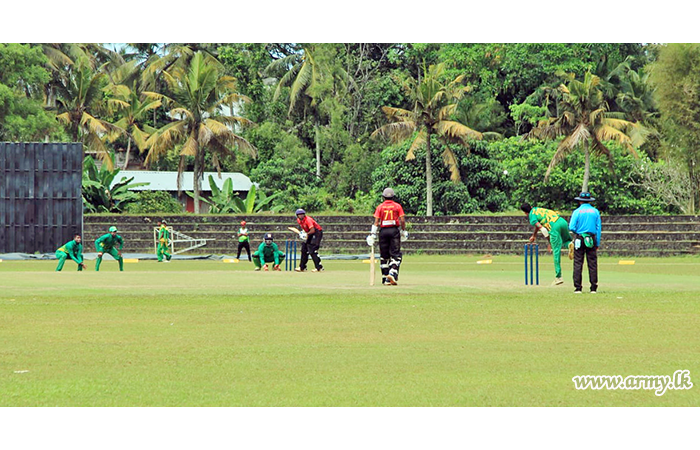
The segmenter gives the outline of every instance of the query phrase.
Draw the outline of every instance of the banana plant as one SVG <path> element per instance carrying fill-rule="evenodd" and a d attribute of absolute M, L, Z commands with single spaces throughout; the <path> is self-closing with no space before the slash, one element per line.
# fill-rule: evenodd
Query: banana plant
<path fill-rule="evenodd" d="M 210 205 L 210 213 L 217 214 L 236 214 L 234 213 L 247 214 L 261 212 L 277 197 L 281 194 L 281 192 L 268 196 L 261 192 L 257 192 L 256 186 L 252 185 L 245 199 L 241 199 L 233 189 L 232 180 L 229 178 L 225 180 L 221 188 L 216 185 L 213 176 L 209 175 L 209 182 L 212 192 L 211 198 L 206 199 L 202 198 L 201 200 Z M 283 206 L 276 206 L 268 209 L 272 212 L 279 212 Z M 190 197 L 195 198 L 194 192 L 186 192 Z M 257 203 L 255 199 L 260 199 Z"/>
<path fill-rule="evenodd" d="M 98 169 L 92 156 L 87 156 L 84 161 L 83 167 L 82 184 L 82 192 L 83 204 L 86 212 L 90 213 L 109 212 L 122 212 L 123 208 L 128 204 L 136 201 L 138 197 L 136 193 L 129 191 L 129 189 L 150 184 L 149 182 L 137 183 L 132 183 L 133 177 L 129 178 L 123 177 L 119 182 L 112 184 L 121 170 L 117 169 L 110 171 L 105 163 Z"/>

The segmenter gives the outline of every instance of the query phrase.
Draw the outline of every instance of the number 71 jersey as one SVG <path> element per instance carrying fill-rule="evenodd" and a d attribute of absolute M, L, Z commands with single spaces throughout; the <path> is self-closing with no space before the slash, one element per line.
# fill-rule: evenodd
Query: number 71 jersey
<path fill-rule="evenodd" d="M 384 228 L 387 227 L 395 227 L 399 226 L 399 218 L 405 215 L 403 209 L 400 204 L 397 203 L 392 200 L 386 200 L 378 206 L 373 216 L 380 219 L 380 227 Z"/>

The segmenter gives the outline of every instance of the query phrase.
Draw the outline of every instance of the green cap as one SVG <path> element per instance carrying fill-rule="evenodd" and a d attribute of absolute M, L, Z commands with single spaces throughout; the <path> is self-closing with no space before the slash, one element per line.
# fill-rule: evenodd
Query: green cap
<path fill-rule="evenodd" d="M 117 232 L 117 228 L 116 226 L 112 226 L 109 228 L 109 232 Z"/>

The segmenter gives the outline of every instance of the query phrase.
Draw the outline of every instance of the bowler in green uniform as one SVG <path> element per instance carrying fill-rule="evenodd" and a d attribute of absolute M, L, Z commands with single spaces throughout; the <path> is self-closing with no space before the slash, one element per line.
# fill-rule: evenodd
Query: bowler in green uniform
<path fill-rule="evenodd" d="M 171 256 L 168 251 L 168 247 L 170 242 L 170 233 L 167 227 L 167 223 L 164 219 L 160 224 L 158 231 L 158 237 L 157 256 L 158 262 L 162 262 L 165 255 L 166 261 L 171 261 Z"/>
<path fill-rule="evenodd" d="M 98 272 L 102 261 L 102 257 L 104 253 L 109 253 L 113 258 L 119 262 L 120 271 L 123 271 L 123 259 L 121 253 L 124 243 L 123 237 L 117 234 L 117 228 L 113 226 L 109 228 L 109 232 L 96 240 L 95 245 L 97 252 L 97 256 L 95 268 Z M 115 248 L 116 244 L 119 244 L 119 249 Z"/>
<path fill-rule="evenodd" d="M 78 266 L 77 270 L 82 271 L 85 267 L 83 257 L 83 247 L 81 243 L 81 236 L 77 233 L 73 239 L 56 250 L 55 256 L 59 261 L 56 271 L 61 271 L 64 265 L 65 261 L 69 258 L 76 262 Z"/>
<path fill-rule="evenodd" d="M 573 259 L 573 244 L 566 220 L 560 216 L 557 211 L 536 207 L 532 207 L 527 203 L 523 203 L 520 208 L 528 217 L 529 223 L 535 227 L 535 229 L 528 242 L 535 243 L 537 232 L 541 231 L 544 236 L 549 238 L 551 250 L 553 254 L 555 273 L 555 279 L 552 285 L 558 285 L 563 284 L 561 265 L 561 249 L 568 247 L 569 255 L 569 259 Z"/>
<path fill-rule="evenodd" d="M 255 267 L 255 271 L 260 271 L 264 264 L 264 270 L 267 271 L 268 267 L 267 263 L 274 263 L 273 270 L 280 271 L 280 263 L 284 260 L 285 254 L 280 251 L 277 245 L 273 241 L 273 237 L 271 233 L 267 233 L 264 237 L 264 242 L 260 244 L 257 251 L 253 255 L 253 260 Z"/>

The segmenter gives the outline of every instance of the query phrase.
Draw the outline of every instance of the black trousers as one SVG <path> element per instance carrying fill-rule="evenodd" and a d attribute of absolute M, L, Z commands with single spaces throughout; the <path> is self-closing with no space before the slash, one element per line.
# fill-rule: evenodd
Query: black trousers
<path fill-rule="evenodd" d="M 597 247 L 589 248 L 585 246 L 582 241 L 580 249 L 574 249 L 573 278 L 573 283 L 576 290 L 582 290 L 582 273 L 584 258 L 586 259 L 588 268 L 591 291 L 597 291 L 598 283 L 597 254 Z"/>
<path fill-rule="evenodd" d="M 386 227 L 380 229 L 379 236 L 379 240 L 380 258 L 386 260 L 393 259 L 400 260 L 402 257 L 401 249 L 400 232 L 399 227 Z"/>
<path fill-rule="evenodd" d="M 245 242 L 239 242 L 238 247 L 236 259 L 239 259 L 241 254 L 241 249 L 245 249 L 248 256 L 249 261 L 251 261 L 251 257 L 250 246 L 248 241 L 243 241 Z"/>
<path fill-rule="evenodd" d="M 301 246 L 300 269 L 305 270 L 310 256 L 317 270 L 323 269 L 318 253 L 323 235 L 322 230 L 317 230 L 312 234 L 308 235 L 307 239 Z"/>
<path fill-rule="evenodd" d="M 395 278 L 398 278 L 398 273 L 402 258 L 400 234 L 400 230 L 399 227 L 386 227 L 380 229 L 379 236 L 380 262 L 380 266 L 383 277 L 383 283 L 391 270 L 395 270 Z"/>

